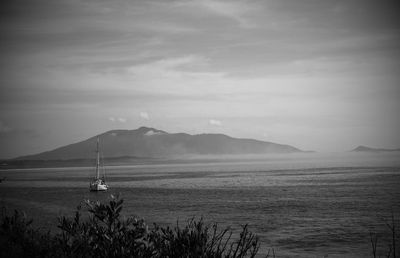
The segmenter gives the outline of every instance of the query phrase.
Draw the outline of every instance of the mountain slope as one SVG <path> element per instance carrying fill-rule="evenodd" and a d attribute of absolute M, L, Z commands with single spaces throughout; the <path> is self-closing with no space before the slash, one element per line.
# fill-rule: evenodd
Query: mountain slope
<path fill-rule="evenodd" d="M 191 135 L 183 133 L 170 134 L 164 131 L 159 130 L 152 128 L 142 127 L 135 130 L 113 130 L 74 144 L 68 145 L 49 151 L 33 155 L 25 156 L 17 158 L 19 160 L 57 160 L 80 159 L 86 159 L 93 158 L 97 137 L 100 138 L 101 151 L 105 158 L 125 157 L 172 157 L 186 154 L 213 155 L 236 154 L 288 153 L 301 152 L 301 150 L 291 146 L 249 139 L 242 139 L 234 138 L 221 134 L 207 134 Z"/>
<path fill-rule="evenodd" d="M 389 152 L 400 151 L 400 149 L 388 149 L 376 148 L 372 148 L 365 146 L 359 146 L 351 151 L 356 152 Z"/>

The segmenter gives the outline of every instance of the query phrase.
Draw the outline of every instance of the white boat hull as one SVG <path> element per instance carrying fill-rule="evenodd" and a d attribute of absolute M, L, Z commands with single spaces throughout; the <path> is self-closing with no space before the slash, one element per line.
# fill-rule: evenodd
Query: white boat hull
<path fill-rule="evenodd" d="M 90 191 L 105 191 L 109 188 L 108 187 L 106 184 L 98 182 L 94 182 L 90 184 Z"/>

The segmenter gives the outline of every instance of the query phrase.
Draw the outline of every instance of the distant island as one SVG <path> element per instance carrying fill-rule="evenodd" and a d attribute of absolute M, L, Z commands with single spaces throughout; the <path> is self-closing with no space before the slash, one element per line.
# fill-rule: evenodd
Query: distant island
<path fill-rule="evenodd" d="M 286 153 L 301 152 L 303 151 L 292 146 L 250 139 L 241 139 L 235 138 L 222 134 L 204 134 L 192 135 L 184 133 L 168 133 L 164 131 L 147 127 L 141 127 L 135 130 L 112 130 L 99 135 L 94 136 L 86 140 L 34 155 L 24 156 L 15 158 L 21 160 L 60 160 L 83 159 L 93 159 L 97 138 L 100 138 L 101 151 L 105 158 L 131 157 L 144 158 L 152 158 L 173 157 L 187 154 L 202 155 L 247 154 L 280 153 Z"/>
<path fill-rule="evenodd" d="M 235 138 L 222 134 L 202 134 L 192 135 L 184 133 L 170 133 L 153 128 L 145 127 L 141 127 L 135 130 L 112 130 L 92 137 L 80 142 L 60 147 L 56 149 L 37 154 L 19 157 L 1 162 L 7 165 L 12 164 L 29 165 L 35 166 L 47 162 L 52 162 L 63 166 L 67 163 L 73 163 L 79 165 L 90 164 L 94 157 L 94 151 L 98 137 L 100 140 L 100 144 L 103 157 L 113 163 L 129 163 L 137 161 L 151 161 L 155 159 L 178 158 L 193 155 L 205 156 L 210 155 L 236 155 L 251 154 L 294 153 L 305 152 L 293 146 L 251 139 L 245 139 Z"/>
<path fill-rule="evenodd" d="M 400 148 L 396 149 L 391 149 L 377 148 L 373 148 L 365 146 L 359 146 L 351 151 L 356 152 L 395 152 L 400 151 Z"/>

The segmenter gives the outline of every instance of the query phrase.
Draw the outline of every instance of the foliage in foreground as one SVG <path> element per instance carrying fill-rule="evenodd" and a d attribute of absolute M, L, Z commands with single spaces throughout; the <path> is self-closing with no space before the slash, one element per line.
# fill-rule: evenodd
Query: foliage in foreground
<path fill-rule="evenodd" d="M 374 258 L 381 257 L 380 253 L 384 252 L 385 257 L 384 255 L 383 257 L 390 258 L 396 258 L 397 250 L 396 252 L 396 247 L 398 243 L 397 239 L 398 237 L 398 232 L 396 232 L 396 223 L 393 212 L 392 213 L 391 220 L 390 222 L 386 222 L 386 226 L 388 227 L 390 234 L 390 240 L 387 247 L 386 252 L 383 250 L 378 250 L 378 241 L 379 237 L 377 233 L 375 232 L 370 232 L 370 241 L 372 249 L 372 254 Z"/>
<path fill-rule="evenodd" d="M 122 219 L 121 213 L 123 200 L 112 196 L 108 204 L 86 201 L 89 215 L 87 220 L 82 219 L 81 207 L 77 209 L 73 218 L 60 217 L 58 226 L 62 232 L 54 235 L 30 228 L 32 221 L 27 219 L 25 214 L 16 211 L 10 216 L 3 210 L 0 223 L 0 257 L 142 257 L 211 257 L 215 258 L 230 257 L 255 257 L 259 249 L 258 237 L 248 230 L 247 224 L 243 227 L 239 237 L 233 237 L 229 227 L 219 231 L 217 224 L 209 225 L 205 224 L 203 220 L 190 220 L 183 228 L 177 224 L 174 228 L 155 225 L 150 231 L 144 221 L 133 218 Z"/>
<path fill-rule="evenodd" d="M 163 227 L 156 225 L 150 230 L 143 220 L 132 218 L 125 219 L 121 215 L 123 200 L 112 195 L 108 204 L 86 201 L 88 215 L 83 220 L 80 206 L 76 211 L 73 217 L 69 218 L 64 216 L 59 218 L 58 226 L 60 233 L 53 235 L 49 232 L 45 233 L 31 227 L 32 220 L 27 219 L 26 214 L 16 211 L 10 215 L 3 209 L 0 216 L 0 257 L 97 257 L 171 257 L 198 257 L 210 258 L 256 257 L 260 246 L 257 236 L 248 230 L 247 225 L 243 226 L 241 232 L 238 236 L 234 236 L 231 230 L 227 228 L 220 230 L 216 224 L 208 225 L 201 219 L 188 221 L 185 226 Z M 386 225 L 390 230 L 390 242 L 386 250 L 378 250 L 378 233 L 370 233 L 370 241 L 372 248 L 372 257 L 391 257 L 396 258 L 398 238 L 394 217 L 392 214 L 392 221 Z M 275 257 L 274 249 L 271 256 Z"/>

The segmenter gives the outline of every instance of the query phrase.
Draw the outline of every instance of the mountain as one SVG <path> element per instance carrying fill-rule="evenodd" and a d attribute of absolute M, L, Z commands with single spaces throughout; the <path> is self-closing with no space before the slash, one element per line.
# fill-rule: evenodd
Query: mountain
<path fill-rule="evenodd" d="M 359 146 L 351 151 L 356 152 L 389 152 L 400 151 L 400 149 L 388 149 L 376 148 L 372 148 L 364 146 Z"/>
<path fill-rule="evenodd" d="M 68 145 L 49 151 L 33 155 L 19 157 L 15 160 L 60 160 L 83 159 L 93 159 L 97 138 L 99 136 L 102 155 L 106 158 L 128 157 L 145 158 L 154 158 L 177 157 L 185 154 L 202 155 L 248 154 L 279 153 L 284 153 L 303 152 L 300 150 L 291 146 L 249 139 L 242 139 L 234 138 L 221 134 L 207 134 L 191 135 L 183 133 L 176 133 L 172 134 L 164 131 L 146 127 L 141 127 L 135 130 L 112 130 L 80 142 Z"/>

